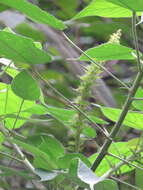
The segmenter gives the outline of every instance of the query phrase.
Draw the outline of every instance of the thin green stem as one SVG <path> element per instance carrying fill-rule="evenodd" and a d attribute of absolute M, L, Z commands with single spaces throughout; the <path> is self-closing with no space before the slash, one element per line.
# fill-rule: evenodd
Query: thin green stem
<path fill-rule="evenodd" d="M 123 181 L 118 178 L 111 176 L 110 178 L 120 183 L 132 188 L 136 190 L 140 190 L 142 189 L 133 185 Z"/>
<path fill-rule="evenodd" d="M 58 95 L 62 97 L 67 103 L 69 103 L 70 106 L 82 114 L 90 123 L 94 124 L 97 129 L 102 133 L 104 134 L 104 135 L 107 139 L 109 138 L 107 132 L 103 130 L 100 126 L 91 119 L 89 118 L 87 114 L 86 114 L 81 110 L 80 109 L 80 108 L 73 103 L 62 94 L 55 88 L 51 85 L 49 81 L 45 80 L 38 72 L 34 70 L 34 73 L 43 81 Z M 41 104 L 44 105 L 46 108 L 46 104 Z"/>
<path fill-rule="evenodd" d="M 6 93 L 5 101 L 4 110 L 5 115 L 6 114 L 7 108 L 8 98 L 9 90 L 9 86 L 7 84 Z"/>
<path fill-rule="evenodd" d="M 15 157 L 8 154 L 4 152 L 0 151 L 0 154 L 9 158 L 13 160 L 15 160 L 19 162 L 23 163 L 23 160 L 21 160 Z"/>
<path fill-rule="evenodd" d="M 82 50 L 73 42 L 72 42 L 64 32 L 62 32 L 63 37 L 74 47 L 81 53 L 86 56 L 89 60 L 95 64 L 100 68 L 107 73 L 119 83 L 128 90 L 130 90 L 130 88 L 123 82 L 113 74 L 107 69 L 102 65 L 101 65 L 98 63 L 87 54 Z"/>
<path fill-rule="evenodd" d="M 122 161 L 123 162 L 125 163 L 123 164 L 127 164 L 140 170 L 143 171 L 143 168 L 140 167 L 134 164 L 129 161 L 131 159 L 125 159 L 113 154 L 109 153 L 106 154 L 112 157 L 116 158 Z"/>
<path fill-rule="evenodd" d="M 21 159 L 24 165 L 27 166 L 28 169 L 34 174 L 35 174 L 35 170 L 31 163 L 30 163 L 21 150 L 18 146 L 17 144 L 16 146 L 16 144 L 12 142 L 12 140 L 8 130 L 4 127 L 2 123 L 0 123 L 0 130 L 2 133 L 6 138 L 8 142 L 12 145 L 13 149 L 17 152 Z"/>
<path fill-rule="evenodd" d="M 18 119 L 21 112 L 24 101 L 24 99 L 22 99 L 19 109 L 18 114 L 17 112 L 16 118 L 13 125 L 12 129 L 14 130 Z"/>

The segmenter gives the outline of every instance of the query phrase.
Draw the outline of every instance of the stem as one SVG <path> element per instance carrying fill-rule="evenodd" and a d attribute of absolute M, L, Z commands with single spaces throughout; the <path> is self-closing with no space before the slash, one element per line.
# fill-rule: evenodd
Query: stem
<path fill-rule="evenodd" d="M 13 160 L 15 160 L 19 162 L 23 163 L 23 160 L 21 160 L 15 157 L 8 154 L 4 152 L 0 151 L 0 154 L 9 158 Z"/>
<path fill-rule="evenodd" d="M 110 139 L 112 139 L 114 140 L 120 129 L 125 118 L 127 114 L 129 109 L 132 102 L 132 98 L 133 98 L 137 90 L 140 85 L 143 75 L 143 70 L 141 70 L 139 69 L 138 73 L 134 82 L 130 90 L 127 98 L 125 102 L 121 113 L 119 117 L 119 118 L 111 131 L 110 136 L 109 134 Z M 94 172 L 95 171 L 101 162 L 104 158 L 112 142 L 112 140 L 107 139 L 100 150 L 98 155 L 91 168 Z M 137 53 L 137 62 L 139 67 L 140 65 L 140 59 L 138 46 L 136 29 L 135 27 L 136 23 L 135 22 L 131 22 L 133 23 L 131 24 L 135 26 L 132 26 L 134 30 L 133 35 L 134 40 L 136 45 L 135 45 Z M 133 19 L 134 21 L 135 14 L 134 12 L 133 15 Z"/>
<path fill-rule="evenodd" d="M 130 187 L 137 190 L 142 190 L 140 188 L 135 186 L 123 181 L 118 178 L 111 176 L 110 178 L 118 182 Z"/>
<path fill-rule="evenodd" d="M 17 112 L 16 118 L 14 122 L 12 130 L 13 129 L 14 130 L 18 119 L 23 105 L 24 101 L 24 99 L 22 99 L 19 109 L 18 114 Z"/>
<path fill-rule="evenodd" d="M 42 77 L 38 72 L 34 70 L 34 73 L 42 80 L 52 89 L 55 93 L 61 97 L 68 103 L 69 103 L 69 104 L 72 108 L 76 110 L 80 113 L 90 122 L 95 125 L 96 128 L 102 133 L 103 133 L 106 138 L 109 139 L 107 132 L 103 130 L 100 126 L 91 119 L 88 117 L 88 115 L 83 112 L 79 107 L 74 104 L 62 94 L 55 88 L 49 83 L 51 82 L 49 82 Z M 45 104 L 41 104 L 45 107 L 47 107 L 47 105 Z"/>
<path fill-rule="evenodd" d="M 62 36 L 74 47 L 81 53 L 87 57 L 88 59 L 89 57 L 89 60 L 95 64 L 100 68 L 107 73 L 119 83 L 128 90 L 130 90 L 130 88 L 123 82 L 119 79 L 107 69 L 103 66 L 98 63 L 87 54 L 82 50 L 73 42 L 68 38 L 64 32 L 62 32 Z"/>
<path fill-rule="evenodd" d="M 110 146 L 112 142 L 111 138 L 112 139 L 114 139 L 119 131 L 124 120 L 128 112 L 130 106 L 132 102 L 132 96 L 133 98 L 139 86 L 143 76 L 143 72 L 139 72 L 130 91 L 126 101 L 124 105 L 120 116 L 118 120 L 112 130 L 109 136 L 110 138 L 111 139 L 107 139 L 103 145 L 103 146 L 100 151 L 98 156 L 94 162 L 91 168 L 94 172 L 95 171 L 105 156 L 107 152 L 107 151 Z"/>
<path fill-rule="evenodd" d="M 6 138 L 8 142 L 12 145 L 13 149 L 17 152 L 20 157 L 21 157 L 22 161 L 27 168 L 34 174 L 35 174 L 35 170 L 31 163 L 30 163 L 21 150 L 16 144 L 12 142 L 10 135 L 8 131 L 3 125 L 4 124 L 0 123 L 0 130 L 2 133 Z"/>

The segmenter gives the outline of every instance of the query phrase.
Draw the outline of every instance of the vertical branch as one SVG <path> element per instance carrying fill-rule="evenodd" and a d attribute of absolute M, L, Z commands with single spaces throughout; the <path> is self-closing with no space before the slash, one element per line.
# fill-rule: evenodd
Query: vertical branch
<path fill-rule="evenodd" d="M 137 55 L 138 73 L 136 78 L 130 90 L 127 98 L 125 102 L 121 113 L 119 118 L 113 128 L 111 132 L 109 137 L 114 140 L 114 139 L 118 133 L 125 118 L 127 114 L 129 109 L 132 102 L 132 100 L 137 90 L 140 85 L 143 75 L 143 71 L 141 66 L 141 62 L 140 60 L 138 44 L 136 28 L 136 15 L 137 14 L 133 13 L 133 20 L 132 24 L 133 32 L 133 37 L 135 44 Z M 94 172 L 96 170 L 99 165 L 106 155 L 109 148 L 112 142 L 113 141 L 109 139 L 107 140 L 106 140 L 101 149 L 98 156 L 94 162 L 91 168 Z"/>

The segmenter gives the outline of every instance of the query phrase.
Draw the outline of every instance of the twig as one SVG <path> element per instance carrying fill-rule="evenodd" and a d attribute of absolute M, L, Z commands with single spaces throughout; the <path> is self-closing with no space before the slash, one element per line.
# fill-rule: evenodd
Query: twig
<path fill-rule="evenodd" d="M 0 130 L 2 133 L 6 138 L 8 142 L 12 145 L 13 149 L 17 152 L 20 157 L 21 157 L 22 161 L 27 168 L 34 174 L 35 174 L 35 170 L 31 163 L 30 163 L 21 150 L 16 144 L 12 142 L 10 135 L 8 131 L 3 125 L 4 124 L 0 123 Z"/>
<path fill-rule="evenodd" d="M 107 139 L 109 138 L 107 132 L 102 129 L 97 123 L 93 122 L 93 120 L 92 120 L 87 116 L 89 115 L 86 115 L 82 110 L 81 111 L 79 107 L 74 104 L 62 94 L 55 88 L 51 85 L 49 81 L 45 80 L 38 72 L 34 70 L 35 74 L 49 86 L 53 91 L 61 97 L 68 103 L 69 103 L 70 106 L 79 112 L 89 121 L 94 124 L 97 129 L 102 133 L 104 134 Z M 48 106 L 45 104 L 41 104 L 46 107 Z"/>
<path fill-rule="evenodd" d="M 103 66 L 99 64 L 87 54 L 82 50 L 73 42 L 68 38 L 64 32 L 62 32 L 63 37 L 73 46 L 81 53 L 84 55 L 88 58 L 89 58 L 89 60 L 95 64 L 100 68 L 106 72 L 119 83 L 127 89 L 130 90 L 130 88 L 123 82 L 113 74 L 107 69 Z"/>
<path fill-rule="evenodd" d="M 118 178 L 111 176 L 110 178 L 118 182 L 130 187 L 136 189 L 136 190 L 140 190 L 142 189 L 133 185 L 123 181 Z"/>

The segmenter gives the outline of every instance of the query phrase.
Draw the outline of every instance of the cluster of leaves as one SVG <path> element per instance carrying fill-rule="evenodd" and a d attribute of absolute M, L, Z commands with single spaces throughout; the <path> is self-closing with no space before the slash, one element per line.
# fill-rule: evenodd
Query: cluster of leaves
<path fill-rule="evenodd" d="M 118 186 L 117 181 L 107 178 L 117 175 L 122 175 L 130 173 L 136 169 L 136 177 L 142 172 L 142 137 L 133 139 L 126 142 L 113 142 L 107 151 L 106 155 L 94 173 L 91 168 L 99 153 L 95 153 L 88 158 L 84 156 L 82 147 L 85 140 L 89 140 L 94 138 L 98 138 L 97 132 L 93 126 L 103 128 L 104 135 L 109 139 L 107 130 L 108 122 L 99 117 L 99 115 L 116 123 L 123 110 L 115 108 L 107 107 L 101 105 L 91 111 L 87 108 L 82 111 L 82 106 L 73 104 L 58 91 L 62 91 L 58 85 L 58 90 L 52 89 L 65 101 L 68 106 L 66 108 L 58 102 L 54 102 L 49 98 L 49 104 L 41 89 L 40 84 L 41 79 L 51 88 L 50 78 L 63 81 L 67 76 L 54 71 L 40 75 L 36 68 L 37 64 L 51 63 L 58 54 L 55 49 L 48 52 L 43 50 L 41 42 L 45 42 L 46 38 L 44 34 L 32 28 L 27 24 L 21 24 L 15 28 L 15 32 L 8 28 L 0 29 L 0 61 L 3 65 L 0 75 L 2 76 L 6 73 L 12 80 L 10 85 L 3 82 L 0 83 L 0 130 L 1 154 L 3 158 L 6 152 L 11 153 L 11 150 L 5 148 L 7 140 L 13 146 L 17 145 L 20 149 L 25 150 L 32 165 L 34 167 L 33 176 L 27 175 L 28 171 L 16 171 L 7 167 L 0 166 L 0 175 L 4 176 L 8 176 L 13 174 L 20 175 L 26 179 L 40 177 L 41 182 L 45 181 L 49 184 L 55 185 L 54 188 L 68 189 L 69 190 L 80 188 L 106 190 L 112 189 L 117 190 Z M 39 23 L 47 25 L 57 30 L 61 31 L 69 27 L 65 24 L 77 22 L 81 19 L 85 19 L 89 23 L 88 18 L 84 17 L 94 16 L 112 18 L 132 17 L 135 12 L 140 17 L 143 10 L 143 5 L 142 0 L 119 0 L 95 0 L 90 3 L 80 12 L 75 15 L 78 4 L 76 0 L 73 1 L 73 5 L 65 8 L 66 0 L 60 1 L 55 4 L 66 12 L 63 16 L 60 11 L 58 16 L 64 19 L 73 17 L 70 21 L 64 22 L 58 19 L 46 11 L 31 3 L 25 0 L 0 0 L 1 11 L 11 8 L 22 13 L 29 19 L 35 23 Z M 92 64 L 116 60 L 121 60 L 136 61 L 136 50 L 119 43 L 107 42 L 92 48 L 88 49 L 79 56 L 78 61 L 85 61 L 92 62 Z M 143 129 L 142 123 L 143 119 L 142 110 L 143 112 L 143 104 L 140 98 L 143 96 L 143 88 L 138 88 L 135 96 L 136 100 L 132 104 L 132 110 L 129 110 L 122 124 L 125 130 L 131 128 L 141 130 Z M 56 124 L 59 128 L 56 132 L 39 129 L 42 123 L 52 123 L 52 127 Z M 84 124 L 83 128 L 79 131 L 73 123 L 78 113 L 82 115 L 81 119 Z M 73 149 L 75 135 L 80 139 L 81 150 L 76 152 Z M 86 34 L 94 33 L 95 24 L 86 28 L 81 27 L 82 32 Z M 39 123 L 37 133 L 29 135 L 30 125 L 32 125 L 36 128 L 35 124 Z M 63 136 L 64 129 L 68 138 L 64 140 L 60 138 L 58 132 Z M 100 19 L 97 23 L 97 28 L 104 27 Z M 136 184 L 139 188 L 143 185 L 140 179 Z M 97 29 L 95 35 L 100 35 Z M 89 78 L 84 77 L 85 83 Z M 70 90 L 68 88 L 66 90 L 68 95 Z M 29 127 L 24 128 L 26 122 Z M 18 133 L 20 130 L 23 131 L 21 135 Z M 6 132 L 2 129 L 4 125 Z M 122 23 L 122 28 L 124 29 L 124 24 Z M 97 78 L 101 77 L 97 73 Z M 115 29 L 119 27 L 116 24 Z M 21 158 L 19 154 L 17 159 Z M 125 29 L 129 27 L 125 25 Z M 108 28 L 112 27 L 109 24 Z M 23 159 L 21 162 L 25 163 Z M 66 18 L 63 17 L 67 14 Z M 131 185 L 132 188 L 136 187 Z"/>

